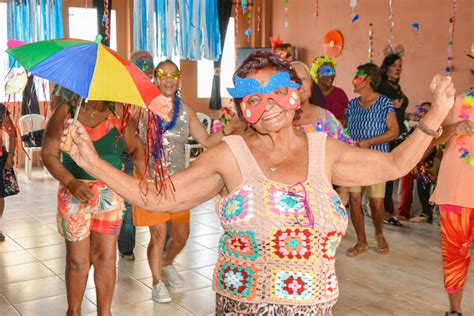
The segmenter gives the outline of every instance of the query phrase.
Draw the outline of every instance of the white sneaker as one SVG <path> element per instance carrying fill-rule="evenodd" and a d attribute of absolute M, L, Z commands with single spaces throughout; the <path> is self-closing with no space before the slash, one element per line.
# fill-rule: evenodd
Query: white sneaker
<path fill-rule="evenodd" d="M 152 292 L 152 300 L 158 303 L 166 303 L 171 302 L 171 297 L 169 292 L 165 285 L 161 280 L 160 282 L 153 287 Z"/>
<path fill-rule="evenodd" d="M 170 285 L 174 287 L 181 287 L 183 283 L 183 280 L 176 270 L 174 266 L 171 264 L 167 266 L 162 268 L 163 273 L 167 279 Z"/>

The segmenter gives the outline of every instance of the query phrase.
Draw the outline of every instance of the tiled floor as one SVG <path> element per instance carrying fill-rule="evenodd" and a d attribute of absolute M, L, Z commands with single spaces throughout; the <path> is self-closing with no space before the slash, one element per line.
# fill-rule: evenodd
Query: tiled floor
<path fill-rule="evenodd" d="M 447 305 L 447 299 L 442 287 L 442 277 L 439 235 L 439 227 L 426 224 L 412 225 L 402 228 L 387 227 L 386 232 L 392 251 L 386 256 L 375 254 L 372 248 L 368 254 L 355 258 L 349 258 L 344 255 L 346 249 L 354 244 L 355 238 L 354 230 L 350 227 L 339 249 L 337 257 L 337 270 L 340 282 L 341 294 L 334 311 L 334 315 L 442 315 Z M 20 174 L 22 194 L 7 199 L 2 229 L 8 238 L 0 244 L 0 315 L 64 315 L 66 304 L 64 279 L 65 255 L 64 243 L 55 230 L 55 203 L 56 182 L 51 178 L 44 176 L 41 170 L 35 170 L 33 180 L 28 181 Z M 212 267 L 217 257 L 216 247 L 221 230 L 210 202 L 192 210 L 191 227 L 191 236 L 184 250 L 176 259 L 175 264 L 186 282 L 182 288 L 172 290 L 173 303 L 156 305 L 151 299 L 151 275 L 146 259 L 146 246 L 149 240 L 149 234 L 146 228 L 139 228 L 137 235 L 136 262 L 117 261 L 118 272 L 113 304 L 113 315 L 208 315 L 214 313 L 214 294 L 211 288 Z M 474 315 L 474 266 L 470 267 L 470 276 L 463 300 L 465 315 Z M 90 277 L 83 304 L 83 314 L 96 315 L 94 280 Z M 371 224 L 368 220 L 367 230 L 373 242 L 373 236 Z"/>

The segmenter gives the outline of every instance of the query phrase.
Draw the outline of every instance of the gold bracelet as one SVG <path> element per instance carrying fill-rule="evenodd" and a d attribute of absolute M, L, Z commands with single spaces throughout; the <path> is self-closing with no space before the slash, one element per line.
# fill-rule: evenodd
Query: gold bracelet
<path fill-rule="evenodd" d="M 443 131 L 442 127 L 441 126 L 437 129 L 439 130 L 433 130 L 429 128 L 421 122 L 419 122 L 417 126 L 423 133 L 436 139 L 440 137 L 442 135 Z"/>

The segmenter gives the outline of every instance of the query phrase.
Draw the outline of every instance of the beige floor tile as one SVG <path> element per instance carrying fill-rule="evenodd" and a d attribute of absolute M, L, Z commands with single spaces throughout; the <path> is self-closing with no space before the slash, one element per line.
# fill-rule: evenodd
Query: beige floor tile
<path fill-rule="evenodd" d="M 356 280 L 364 285 L 369 286 L 374 286 L 379 288 L 386 289 L 392 293 L 393 295 L 406 293 L 427 287 L 436 285 L 436 283 L 422 278 L 417 277 L 413 275 L 394 270 L 391 274 L 383 273 L 369 274 L 365 276 L 361 276 L 361 278 Z"/>
<path fill-rule="evenodd" d="M 182 253 L 190 252 L 199 251 L 207 249 L 207 248 L 189 239 L 188 239 L 185 246 L 181 252 Z"/>
<path fill-rule="evenodd" d="M 67 302 L 66 295 L 57 296 L 36 300 L 22 303 L 18 304 L 15 304 L 16 309 L 20 312 L 22 316 L 27 316 L 46 315 L 50 316 L 57 315 L 65 315 L 67 308 Z M 88 300 L 84 298 L 82 305 L 82 313 L 90 313 L 95 311 L 96 307 Z"/>
<path fill-rule="evenodd" d="M 0 267 L 10 266 L 34 262 L 38 260 L 30 254 L 25 250 L 19 250 L 17 251 L 13 251 L 1 254 L 0 257 Z"/>
<path fill-rule="evenodd" d="M 191 222 L 196 223 L 201 223 L 203 224 L 217 222 L 219 221 L 218 216 L 214 213 L 216 212 L 209 212 L 211 213 L 198 214 L 194 215 L 193 213 L 191 216 Z"/>
<path fill-rule="evenodd" d="M 220 232 L 218 230 L 206 225 L 202 224 L 195 224 L 190 226 L 190 233 L 189 237 L 195 237 L 204 235 L 215 234 Z"/>
<path fill-rule="evenodd" d="M 39 262 L 33 262 L 24 264 L 0 268 L 0 285 L 8 284 L 30 280 L 38 279 L 54 275 L 52 272 Z"/>
<path fill-rule="evenodd" d="M 215 312 L 215 292 L 210 288 L 206 288 L 184 293 L 181 293 L 173 296 L 173 301 L 183 307 L 187 310 L 192 312 L 195 316 L 207 315 Z"/>
<path fill-rule="evenodd" d="M 210 265 L 210 266 L 194 269 L 194 271 L 207 278 L 211 280 L 212 280 L 215 265 Z"/>
<path fill-rule="evenodd" d="M 23 250 L 23 248 L 21 247 L 15 242 L 11 239 L 6 236 L 5 240 L 1 242 L 0 243 L 0 254 L 6 253 L 9 252 Z"/>
<path fill-rule="evenodd" d="M 66 260 L 64 257 L 62 258 L 53 259 L 47 260 L 43 260 L 42 263 L 46 266 L 52 271 L 56 274 L 59 275 L 65 274 Z"/>
<path fill-rule="evenodd" d="M 20 316 L 19 312 L 15 309 L 13 305 L 1 294 L 0 295 L 0 315 L 5 316 Z"/>
<path fill-rule="evenodd" d="M 214 233 L 216 234 L 211 234 L 195 237 L 190 238 L 190 240 L 208 248 L 217 248 L 219 245 L 219 240 L 222 235 L 222 233 Z"/>
<path fill-rule="evenodd" d="M 172 302 L 170 303 L 162 304 L 156 303 L 151 300 L 146 301 L 135 304 L 125 305 L 112 309 L 112 314 L 115 316 L 131 316 L 135 315 L 146 316 L 189 316 L 194 315 L 180 306 Z"/>
<path fill-rule="evenodd" d="M 54 233 L 58 234 L 57 233 L 57 232 L 46 225 L 29 225 L 27 226 L 12 227 L 6 228 L 5 227 L 4 232 L 11 238 L 16 238 L 32 236 L 46 235 Z"/>
<path fill-rule="evenodd" d="M 394 269 L 423 278 L 428 280 L 433 281 L 441 285 L 443 284 L 443 272 L 442 267 L 439 261 L 425 261 L 424 263 L 420 263 L 412 266 L 394 267 Z"/>
<path fill-rule="evenodd" d="M 8 219 L 2 220 L 2 227 L 6 229 L 8 228 L 15 227 L 27 226 L 36 225 L 41 225 L 39 220 L 31 216 L 27 216 L 29 217 L 14 219 Z"/>
<path fill-rule="evenodd" d="M 359 307 L 356 309 L 362 312 L 372 315 L 418 315 L 422 316 L 443 315 L 444 313 L 444 309 L 441 309 L 415 301 L 408 299 L 405 297 L 393 297 L 393 298 L 386 300 L 373 303 Z"/>
<path fill-rule="evenodd" d="M 119 264 L 118 268 L 119 272 L 123 272 L 130 276 L 131 276 L 137 279 L 142 279 L 147 278 L 152 276 L 147 260 L 136 260 L 132 262 L 121 261 Z"/>
<path fill-rule="evenodd" d="M 176 257 L 175 262 L 189 269 L 193 269 L 213 265 L 217 262 L 217 253 L 213 251 L 209 250 L 198 251 L 185 253 L 180 254 Z"/>
<path fill-rule="evenodd" d="M 442 309 L 446 309 L 449 305 L 448 295 L 445 292 L 442 283 L 438 284 L 438 285 L 421 289 L 421 290 L 411 292 L 403 294 L 403 297 L 415 301 L 438 308 Z M 465 292 L 463 296 L 462 305 L 463 310 L 469 310 L 474 309 L 474 297 L 471 293 Z"/>
<path fill-rule="evenodd" d="M 59 245 L 55 245 L 30 249 L 27 251 L 40 260 L 46 260 L 60 258 L 64 258 L 66 255 L 66 251 L 65 246 L 66 245 L 63 244 Z"/>
<path fill-rule="evenodd" d="M 354 309 L 349 309 L 342 312 L 334 312 L 334 316 L 360 316 L 375 315 L 373 314 L 368 314 L 358 310 Z M 382 314 L 378 314 L 376 315 L 380 315 Z"/>
<path fill-rule="evenodd" d="M 151 299 L 151 289 L 146 286 L 142 283 L 130 277 L 122 277 L 119 283 L 115 286 L 113 298 L 112 307 L 117 307 L 125 305 L 133 304 L 149 300 Z M 96 304 L 96 289 L 86 290 L 85 296 L 93 303 Z"/>
<path fill-rule="evenodd" d="M 51 234 L 44 235 L 38 236 L 34 236 L 20 237 L 15 239 L 16 242 L 22 247 L 26 249 L 28 249 L 48 246 L 62 244 L 64 243 L 64 239 L 57 233 L 53 233 Z"/>
<path fill-rule="evenodd" d="M 65 293 L 66 289 L 65 284 L 63 280 L 56 276 L 52 276 L 45 278 L 32 280 L 9 284 L 5 284 L 0 286 L 2 292 L 8 299 L 8 300 L 14 304 L 60 295 Z"/>
<path fill-rule="evenodd" d="M 352 308 L 364 305 L 386 299 L 391 297 L 392 293 L 390 290 L 383 288 L 378 287 L 371 284 L 365 284 L 355 281 L 346 280 L 346 281 L 340 283 L 340 295 L 338 301 L 343 304 Z"/>
<path fill-rule="evenodd" d="M 219 221 L 217 220 L 214 222 L 209 222 L 204 224 L 207 226 L 209 226 L 219 231 L 219 232 L 223 232 L 223 229 Z"/>

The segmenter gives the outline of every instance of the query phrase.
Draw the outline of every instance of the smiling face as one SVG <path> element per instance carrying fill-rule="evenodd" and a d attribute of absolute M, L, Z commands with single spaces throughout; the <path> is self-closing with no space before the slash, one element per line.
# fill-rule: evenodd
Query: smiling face
<path fill-rule="evenodd" d="M 296 64 L 292 64 L 295 71 L 299 78 L 301 79 L 302 83 L 299 89 L 300 96 L 302 104 L 309 102 L 309 98 L 311 97 L 311 90 L 313 81 L 312 80 L 310 72 L 303 65 L 295 63 Z"/>
<path fill-rule="evenodd" d="M 360 94 L 367 86 L 370 87 L 370 78 L 364 71 L 358 70 L 360 71 L 357 71 L 352 82 L 352 83 L 354 87 L 354 92 L 355 92 Z"/>
<path fill-rule="evenodd" d="M 329 88 L 333 86 L 333 84 L 335 77 L 335 70 L 334 66 L 330 63 L 324 63 L 318 70 L 318 84 L 324 87 Z"/>
<path fill-rule="evenodd" d="M 179 87 L 180 81 L 180 73 L 178 68 L 173 64 L 169 62 L 165 62 L 155 69 L 155 83 L 158 88 L 163 95 L 167 97 L 171 97 L 175 95 Z"/>
<path fill-rule="evenodd" d="M 284 87 L 279 87 L 273 91 L 270 95 L 261 95 L 262 99 L 262 106 L 264 106 L 263 115 L 252 125 L 258 132 L 265 134 L 278 131 L 285 127 L 290 127 L 291 129 L 293 119 L 295 114 L 295 109 L 291 109 L 285 104 L 290 98 L 292 93 L 298 94 L 295 89 Z M 262 86 L 266 86 L 270 80 L 272 76 L 281 71 L 267 68 L 250 74 L 245 78 L 255 78 Z M 247 100 L 253 102 L 251 95 Z M 250 107 L 253 104 L 249 104 Z"/>
<path fill-rule="evenodd" d="M 399 81 L 402 70 L 402 61 L 401 59 L 397 59 L 391 66 L 388 66 L 387 71 L 387 76 L 390 81 L 396 81 L 394 82 Z"/>

